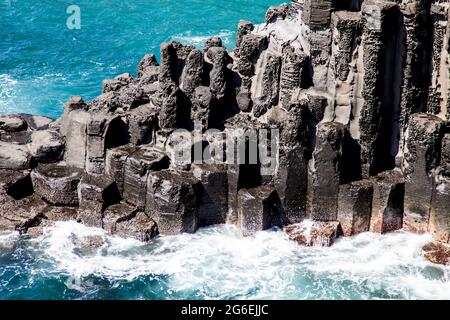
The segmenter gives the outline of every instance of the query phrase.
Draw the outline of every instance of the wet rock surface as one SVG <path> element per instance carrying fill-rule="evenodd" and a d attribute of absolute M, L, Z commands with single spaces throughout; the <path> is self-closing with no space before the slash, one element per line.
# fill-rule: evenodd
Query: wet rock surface
<path fill-rule="evenodd" d="M 236 49 L 228 52 L 219 37 L 210 37 L 202 49 L 172 41 L 161 44 L 161 60 L 148 53 L 137 66 L 137 76 L 123 74 L 103 83 L 101 95 L 89 102 L 74 96 L 65 104 L 63 117 L 55 120 L 27 114 L 0 115 L 0 229 L 38 234 L 54 221 L 71 219 L 102 228 L 113 234 L 148 241 L 158 234 L 167 235 L 196 231 L 200 227 L 221 223 L 232 223 L 240 226 L 245 235 L 276 226 L 284 228 L 291 238 L 304 245 L 330 245 L 342 233 L 347 236 L 369 231 L 385 233 L 404 228 L 416 232 L 431 232 L 439 245 L 449 242 L 448 195 L 450 170 L 449 113 L 449 7 L 447 1 L 400 1 L 368 0 L 363 1 L 297 0 L 268 9 L 263 25 L 241 20 L 237 26 Z M 239 147 L 243 150 L 242 162 L 236 161 Z M 191 154 L 199 145 L 201 157 Z"/>
<path fill-rule="evenodd" d="M 426 232 L 428 225 L 433 187 L 433 172 L 439 164 L 440 151 L 443 134 L 443 121 L 436 116 L 424 114 L 415 114 L 410 117 L 410 124 L 408 128 L 405 152 L 405 219 L 404 223 L 407 230 L 418 232 Z"/>
<path fill-rule="evenodd" d="M 304 222 L 298 224 L 294 224 L 286 226 L 283 230 L 288 236 L 291 240 L 296 241 L 299 245 L 306 246 L 321 246 L 328 247 L 332 245 L 336 239 L 342 235 L 342 231 L 339 222 L 335 221 L 326 222 L 314 221 L 309 221 L 305 220 Z"/>
<path fill-rule="evenodd" d="M 243 189 L 240 190 L 238 196 L 238 216 L 240 227 L 245 235 L 250 235 L 258 231 L 267 230 L 274 226 L 280 226 L 284 224 L 281 208 L 280 201 L 276 192 L 273 188 L 265 186 L 260 187 Z"/>
<path fill-rule="evenodd" d="M 372 212 L 370 224 L 370 231 L 380 233 L 385 233 L 401 229 L 403 225 L 404 207 L 404 200 L 405 186 L 404 179 L 400 172 L 394 171 L 387 171 L 378 175 L 372 179 L 374 188 L 372 203 Z"/>
<path fill-rule="evenodd" d="M 108 207 L 120 201 L 120 195 L 116 184 L 112 179 L 105 177 L 99 177 L 86 174 L 81 179 L 78 187 L 79 211 L 78 220 L 91 227 L 102 227 L 102 221 L 104 210 Z"/>
<path fill-rule="evenodd" d="M 311 216 L 314 220 L 327 221 L 333 221 L 337 219 L 338 203 L 340 176 L 340 162 L 342 150 L 343 133 L 343 126 L 338 123 L 321 123 L 317 128 L 316 145 L 310 165 L 308 198 L 309 202 L 309 209 Z"/>
<path fill-rule="evenodd" d="M 374 190 L 373 183 L 368 180 L 362 180 L 340 186 L 338 205 L 338 221 L 340 222 L 344 236 L 350 236 L 369 231 L 372 211 L 372 200 L 374 196 Z"/>
<path fill-rule="evenodd" d="M 445 265 L 450 265 L 450 246 L 437 242 L 433 242 L 428 244 L 427 244 L 422 248 L 423 252 L 423 256 L 428 260 L 433 263 Z"/>
<path fill-rule="evenodd" d="M 33 188 L 36 194 L 46 201 L 54 205 L 69 206 L 73 206 L 78 205 L 79 201 L 78 194 L 78 186 L 83 172 L 77 168 L 64 166 L 56 164 L 49 164 L 47 165 L 41 165 L 31 172 L 31 179 L 33 184 Z"/>

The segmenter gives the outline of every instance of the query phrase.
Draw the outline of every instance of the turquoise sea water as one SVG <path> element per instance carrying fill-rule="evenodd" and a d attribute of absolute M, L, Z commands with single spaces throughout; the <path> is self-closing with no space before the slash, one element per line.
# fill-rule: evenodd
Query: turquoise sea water
<path fill-rule="evenodd" d="M 0 299 L 293 299 L 417 299 L 450 298 L 450 268 L 433 265 L 421 257 L 421 247 L 431 239 L 429 235 L 419 236 L 401 232 L 388 235 L 363 234 L 353 238 L 341 239 L 331 248 L 303 248 L 288 240 L 281 232 L 267 231 L 245 238 L 232 226 L 220 226 L 204 229 L 195 234 L 160 238 L 148 244 L 106 236 L 102 230 L 87 228 L 73 222 L 64 222 L 47 229 L 42 237 L 32 240 L 14 233 L 0 234 Z M 228 48 L 233 48 L 235 28 L 240 18 L 261 22 L 268 6 L 283 2 L 274 0 L 126 0 L 69 1 L 59 0 L 0 0 L 0 113 L 19 112 L 35 113 L 56 117 L 61 114 L 63 102 L 71 95 L 81 95 L 87 100 L 99 94 L 102 80 L 126 72 L 134 73 L 141 57 L 148 52 L 158 53 L 159 42 L 172 39 L 187 43 L 201 45 L 208 36 L 220 35 Z M 81 30 L 69 30 L 66 26 L 66 7 L 75 3 L 81 7 Z M 88 249 L 79 243 L 93 237 L 100 240 L 100 246 Z"/>
<path fill-rule="evenodd" d="M 72 95 L 80 95 L 89 100 L 100 94 L 102 80 L 111 78 L 124 72 L 136 73 L 137 64 L 146 53 L 151 52 L 158 54 L 160 42 L 170 40 L 176 40 L 186 43 L 200 45 L 210 36 L 220 35 L 228 49 L 233 49 L 235 39 L 234 35 L 239 19 L 248 19 L 257 23 L 262 22 L 268 6 L 284 2 L 280 0 L 81 0 L 74 1 L 58 0 L 0 0 L 0 113 L 23 112 L 39 114 L 56 117 L 62 113 L 62 104 Z M 73 4 L 79 5 L 81 13 L 81 30 L 69 30 L 65 22 L 70 15 L 66 13 L 67 7 Z"/>
<path fill-rule="evenodd" d="M 0 235 L 0 299 L 450 299 L 450 269 L 428 263 L 420 254 L 420 248 L 432 238 L 428 235 L 416 235 L 400 232 L 388 235 L 362 234 L 356 237 L 341 239 L 331 248 L 304 248 L 287 239 L 282 232 L 268 231 L 244 238 L 237 229 L 231 226 L 220 226 L 203 229 L 196 233 L 160 238 L 148 244 L 106 236 L 102 230 L 88 228 L 74 222 L 61 222 L 54 227 L 46 229 L 43 236 L 34 240 L 21 237 L 16 234 Z M 96 247 L 86 247 L 82 244 L 89 239 L 95 239 Z"/>

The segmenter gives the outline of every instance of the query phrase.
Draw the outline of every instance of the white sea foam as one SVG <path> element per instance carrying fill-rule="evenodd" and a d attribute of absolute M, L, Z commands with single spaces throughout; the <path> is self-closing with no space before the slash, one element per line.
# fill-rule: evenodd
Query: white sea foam
<path fill-rule="evenodd" d="M 355 237 L 339 239 L 332 248 L 304 248 L 291 241 L 281 232 L 260 232 L 251 237 L 242 237 L 237 229 L 231 226 L 218 226 L 201 230 L 197 233 L 160 238 L 148 244 L 107 236 L 103 230 L 88 228 L 74 222 L 62 222 L 46 230 L 42 238 L 37 240 L 41 244 L 46 256 L 54 260 L 57 269 L 78 279 L 91 275 L 97 275 L 108 278 L 132 280 L 144 275 L 167 276 L 170 294 L 191 291 L 204 298 L 237 298 L 276 299 L 280 298 L 299 299 L 348 299 L 389 298 L 395 297 L 412 299 L 416 298 L 433 299 L 450 298 L 449 268 L 431 264 L 420 255 L 422 246 L 432 238 L 428 235 L 417 235 L 401 232 L 384 235 L 366 233 Z M 102 237 L 104 244 L 93 252 L 80 254 L 73 241 L 74 237 L 81 239 L 88 236 Z"/>
<path fill-rule="evenodd" d="M 16 92 L 15 88 L 18 82 L 12 78 L 7 74 L 0 74 L 0 113 L 5 113 L 9 111 L 13 106 L 11 105 L 13 101 L 16 94 Z"/>
<path fill-rule="evenodd" d="M 10 243 L 10 242 L 18 240 L 19 236 L 19 232 L 0 232 L 0 244 L 3 244 Z"/>
<path fill-rule="evenodd" d="M 191 31 L 181 34 L 172 36 L 172 40 L 180 42 L 189 45 L 193 45 L 199 48 L 203 46 L 208 39 L 215 36 L 220 37 L 224 46 L 230 48 L 234 46 L 231 42 L 234 33 L 232 31 L 224 30 L 217 34 L 203 35 L 193 35 Z"/>

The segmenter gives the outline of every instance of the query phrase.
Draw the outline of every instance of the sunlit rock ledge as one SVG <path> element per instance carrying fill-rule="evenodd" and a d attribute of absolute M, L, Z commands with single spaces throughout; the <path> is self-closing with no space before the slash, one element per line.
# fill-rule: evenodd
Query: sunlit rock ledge
<path fill-rule="evenodd" d="M 246 21 L 239 21 L 235 51 L 227 51 L 219 37 L 210 38 L 202 49 L 175 42 L 162 43 L 160 62 L 150 53 L 139 64 L 136 77 L 126 73 L 103 83 L 102 95 L 89 102 L 74 96 L 65 104 L 63 116 L 56 120 L 25 114 L 0 116 L 0 230 L 14 230 L 35 235 L 53 221 L 76 220 L 89 226 L 103 228 L 112 234 L 149 241 L 156 236 L 195 232 L 200 227 L 225 223 L 236 224 L 246 236 L 276 226 L 283 228 L 290 238 L 304 245 L 331 245 L 336 238 L 366 232 L 386 233 L 401 229 L 420 233 L 431 232 L 436 242 L 426 248 L 428 258 L 434 262 L 447 263 L 450 228 L 450 174 L 449 3 L 445 0 L 405 0 L 401 1 L 365 0 L 298 0 L 268 9 L 265 23 L 258 26 Z M 258 155 L 256 162 L 236 163 L 227 151 L 226 137 L 242 138 L 245 154 L 251 153 L 251 134 L 255 131 Z M 261 157 L 263 151 L 274 160 L 269 171 Z M 188 139 L 173 135 L 180 128 L 193 135 Z M 191 152 L 200 148 L 200 152 L 180 158 L 180 150 Z M 258 134 L 271 129 L 278 130 L 276 136 Z M 429 257 L 438 250 L 439 258 Z"/>

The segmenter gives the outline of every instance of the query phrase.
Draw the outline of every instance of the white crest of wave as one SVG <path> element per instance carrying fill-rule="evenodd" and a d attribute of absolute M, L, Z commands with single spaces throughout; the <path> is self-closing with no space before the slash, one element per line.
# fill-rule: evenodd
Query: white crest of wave
<path fill-rule="evenodd" d="M 14 80 L 10 75 L 6 74 L 0 74 L 0 113 L 4 113 L 9 112 L 8 108 L 16 94 L 15 87 L 17 84 L 17 80 Z"/>
<path fill-rule="evenodd" d="M 168 276 L 171 292 L 200 291 L 202 296 L 208 298 L 301 299 L 335 299 L 400 298 L 415 299 L 450 298 L 449 268 L 428 263 L 421 255 L 421 247 L 432 238 L 428 235 L 417 235 L 401 232 L 384 235 L 366 233 L 355 237 L 339 239 L 332 248 L 302 247 L 291 241 L 281 232 L 260 232 L 250 237 L 242 237 L 238 229 L 232 226 L 219 226 L 203 229 L 195 234 L 186 234 L 160 238 L 148 244 L 132 240 L 108 236 L 101 229 L 89 228 L 75 222 L 60 222 L 53 227 L 47 228 L 39 241 L 49 257 L 55 261 L 56 268 L 75 277 L 98 275 L 114 279 L 132 280 L 143 275 Z M 94 236 L 103 240 L 103 244 L 91 252 L 81 254 L 73 240 Z"/>
<path fill-rule="evenodd" d="M 16 241 L 18 240 L 20 236 L 19 232 L 0 232 L 0 245 L 5 244 L 9 244 L 14 241 Z"/>
<path fill-rule="evenodd" d="M 172 36 L 172 40 L 177 41 L 189 45 L 193 45 L 199 48 L 203 46 L 208 39 L 212 37 L 220 37 L 224 46 L 231 48 L 235 45 L 231 43 L 232 39 L 234 33 L 232 31 L 224 30 L 216 34 L 204 35 L 193 35 L 191 31 L 181 34 Z"/>

